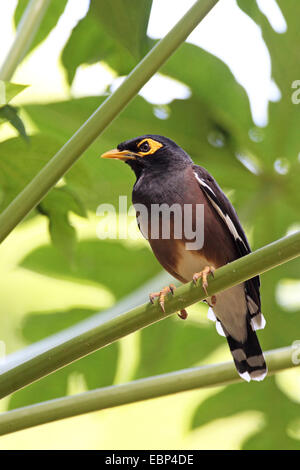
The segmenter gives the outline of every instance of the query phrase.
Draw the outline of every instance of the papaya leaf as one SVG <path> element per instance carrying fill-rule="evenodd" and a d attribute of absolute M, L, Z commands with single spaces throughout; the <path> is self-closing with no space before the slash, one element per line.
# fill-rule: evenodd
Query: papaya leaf
<path fill-rule="evenodd" d="M 152 2 L 152 0 L 116 0 L 113 4 L 104 0 L 91 0 L 89 10 L 86 16 L 75 26 L 62 54 L 62 61 L 67 73 L 68 81 L 71 85 L 77 69 L 81 64 L 91 64 L 100 61 L 104 61 L 120 75 L 128 74 L 136 64 L 145 54 L 148 50 L 151 42 L 146 34 Z"/>
<path fill-rule="evenodd" d="M 18 109 L 9 105 L 5 105 L 7 106 L 0 107 L 0 124 L 5 122 L 9 122 L 18 132 L 21 137 L 26 141 L 28 142 L 29 140 L 24 124 L 20 117 L 18 115 Z"/>
<path fill-rule="evenodd" d="M 56 25 L 66 6 L 68 0 L 51 0 L 46 15 L 44 15 L 43 19 L 35 36 L 30 48 L 27 52 L 28 55 L 31 51 L 35 48 L 43 41 L 44 41 L 52 30 Z M 19 0 L 14 14 L 14 20 L 16 27 L 17 27 L 28 4 L 30 0 Z"/>
<path fill-rule="evenodd" d="M 0 80 L 0 108 L 8 104 L 13 98 L 24 90 L 29 85 L 26 85 L 18 84 Z"/>

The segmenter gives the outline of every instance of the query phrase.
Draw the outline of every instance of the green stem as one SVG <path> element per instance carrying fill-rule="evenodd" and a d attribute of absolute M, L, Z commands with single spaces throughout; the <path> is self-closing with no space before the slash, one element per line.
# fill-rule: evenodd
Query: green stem
<path fill-rule="evenodd" d="M 38 425 L 91 412 L 149 399 L 155 398 L 190 390 L 236 382 L 241 380 L 238 375 L 232 362 L 203 366 L 133 381 L 129 383 L 97 389 L 76 395 L 52 400 L 6 412 L 0 415 L 0 435 L 6 434 Z M 265 353 L 269 374 L 291 367 L 295 367 L 297 363 L 293 359 L 294 347 L 290 346 Z"/>
<path fill-rule="evenodd" d="M 122 84 L 91 116 L 27 186 L 12 202 L 0 216 L 0 243 L 14 228 L 40 201 L 99 135 L 134 97 L 142 87 L 181 44 L 198 24 L 208 13 L 219 0 L 198 0 L 185 15 L 163 39 L 159 41 L 130 74 Z"/>
<path fill-rule="evenodd" d="M 153 304 L 148 303 L 135 308 L 116 317 L 103 321 L 99 321 L 99 325 L 90 329 L 78 327 L 74 336 L 65 340 L 62 332 L 53 340 L 53 344 L 36 353 L 31 357 L 3 368 L 0 377 L 0 398 L 5 396 L 43 377 L 60 368 L 125 336 L 160 320 L 190 305 L 207 297 L 202 286 L 195 286 L 192 282 L 179 287 L 171 297 L 166 300 L 165 307 L 166 313 L 162 312 L 157 302 Z M 214 275 L 214 279 L 210 279 L 208 290 L 208 295 L 210 296 L 273 268 L 300 255 L 300 231 L 294 234 L 281 239 L 229 264 L 217 269 Z"/>
<path fill-rule="evenodd" d="M 31 0 L 28 5 L 24 13 L 18 26 L 16 36 L 3 64 L 0 69 L 0 79 L 6 81 L 10 81 L 18 65 L 23 59 L 31 44 L 46 12 L 51 0 Z"/>

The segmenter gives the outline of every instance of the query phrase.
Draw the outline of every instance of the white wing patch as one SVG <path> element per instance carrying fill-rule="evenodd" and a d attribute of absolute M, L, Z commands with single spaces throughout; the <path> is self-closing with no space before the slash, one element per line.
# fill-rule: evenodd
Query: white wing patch
<path fill-rule="evenodd" d="M 194 174 L 196 178 L 200 184 L 200 185 L 205 187 L 208 188 L 211 193 L 216 197 L 215 193 L 214 192 L 208 184 L 202 179 L 198 176 L 196 172 L 194 172 Z"/>
<path fill-rule="evenodd" d="M 248 248 L 246 246 L 244 242 L 238 233 L 235 226 L 230 217 L 228 214 L 224 214 L 223 212 L 216 202 L 211 198 L 209 194 L 206 193 L 211 203 L 220 216 L 224 221 L 235 240 L 239 240 L 244 246 L 247 252 L 248 252 Z M 214 192 L 209 186 L 206 182 L 205 182 L 194 172 L 195 175 L 197 179 L 201 186 L 208 188 L 211 193 L 216 197 L 215 193 Z"/>
<path fill-rule="evenodd" d="M 226 214 L 225 219 L 227 225 L 232 234 L 234 235 L 235 239 L 240 239 L 242 242 L 242 240 L 237 231 L 232 221 L 228 215 L 229 214 Z"/>
<path fill-rule="evenodd" d="M 233 236 L 235 240 L 239 240 L 244 245 L 246 250 L 248 251 L 248 250 L 244 242 L 238 233 L 231 219 L 228 214 L 225 215 L 221 209 L 212 199 L 208 194 L 208 196 L 210 201 L 219 214 L 226 224 L 229 230 Z"/>

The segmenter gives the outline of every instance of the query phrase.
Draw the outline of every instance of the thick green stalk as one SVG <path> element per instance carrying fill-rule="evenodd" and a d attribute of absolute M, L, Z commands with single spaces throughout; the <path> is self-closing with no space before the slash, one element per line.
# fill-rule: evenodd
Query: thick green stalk
<path fill-rule="evenodd" d="M 60 398 L 25 407 L 0 414 L 0 435 L 11 433 L 19 430 L 54 421 L 91 412 L 149 399 L 155 398 L 190 390 L 213 386 L 222 385 L 242 380 L 238 376 L 232 361 L 224 363 L 203 366 L 133 381 L 129 383 L 98 389 L 72 396 Z M 270 374 L 288 368 L 298 366 L 297 361 L 293 360 L 295 349 L 291 346 L 264 353 Z"/>
<path fill-rule="evenodd" d="M 18 65 L 24 57 L 30 46 L 37 31 L 46 12 L 51 0 L 31 0 L 26 9 L 18 26 L 16 36 L 3 64 L 0 69 L 0 79 L 6 81 L 10 81 Z"/>
<path fill-rule="evenodd" d="M 208 13 L 219 0 L 198 0 L 185 15 L 163 39 L 158 42 L 155 46 L 136 67 L 122 84 L 91 116 L 27 186 L 12 202 L 0 216 L 0 243 L 14 228 L 41 200 L 99 135 L 134 97 L 142 87 L 181 44 L 198 24 Z"/>
<path fill-rule="evenodd" d="M 77 334 L 65 341 L 62 332 L 58 336 L 53 345 L 38 352 L 29 359 L 21 360 L 17 363 L 3 368 L 0 377 L 0 398 L 5 396 L 92 352 L 105 346 L 133 332 L 165 318 L 171 314 L 207 297 L 202 287 L 188 283 L 176 289 L 174 295 L 167 299 L 165 305 L 166 313 L 162 312 L 157 302 L 153 304 L 147 303 L 106 321 L 100 322 L 98 326 L 88 329 L 78 327 Z M 210 279 L 208 290 L 210 296 L 242 282 L 256 275 L 269 270 L 300 255 L 300 231 L 279 240 L 216 270 L 214 279 Z"/>

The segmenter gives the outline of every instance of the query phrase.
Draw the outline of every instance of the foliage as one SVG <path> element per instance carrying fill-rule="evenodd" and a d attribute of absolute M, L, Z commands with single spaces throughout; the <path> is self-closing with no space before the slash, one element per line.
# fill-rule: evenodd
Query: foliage
<path fill-rule="evenodd" d="M 56 25 L 66 6 L 68 0 L 51 0 L 51 1 L 47 10 L 47 13 L 43 19 L 41 24 L 27 53 L 28 54 L 44 40 L 46 39 L 49 34 L 53 29 Z M 16 8 L 14 16 L 14 21 L 17 28 L 21 19 L 28 5 L 30 0 L 19 0 Z"/>
<path fill-rule="evenodd" d="M 24 125 L 22 121 L 18 115 L 18 109 L 10 105 L 9 103 L 13 98 L 27 87 L 26 85 L 17 84 L 0 80 L 0 125 L 5 122 L 8 122 L 19 132 L 20 136 L 27 140 L 27 136 L 26 131 Z"/>
<path fill-rule="evenodd" d="M 191 90 L 190 99 L 173 101 L 167 108 L 167 119 L 158 119 L 154 106 L 137 96 L 131 103 L 65 176 L 63 186 L 55 189 L 41 202 L 38 211 L 48 217 L 53 246 L 40 247 L 21 262 L 26 269 L 56 278 L 64 277 L 79 282 L 91 282 L 109 286 L 118 299 L 140 286 L 158 272 L 159 266 L 147 248 L 125 246 L 119 241 L 112 242 L 96 240 L 76 242 L 76 234 L 68 219 L 71 212 L 84 217 L 88 211 L 94 213 L 101 202 L 117 204 L 119 194 L 130 195 L 134 176 L 125 165 L 101 161 L 97 157 L 123 140 L 146 133 L 157 133 L 171 137 L 192 156 L 195 162 L 207 168 L 232 196 L 232 200 L 251 239 L 253 248 L 257 248 L 285 235 L 289 228 L 299 223 L 299 109 L 291 101 L 291 84 L 300 74 L 298 55 L 298 19 L 299 6 L 297 0 L 278 0 L 279 5 L 288 25 L 287 33 L 276 33 L 254 1 L 239 0 L 238 4 L 260 27 L 272 59 L 272 76 L 281 92 L 281 100 L 269 103 L 269 119 L 266 127 L 257 129 L 252 120 L 247 95 L 224 62 L 200 48 L 186 43 L 170 58 L 161 72 L 186 84 Z M 148 0 L 129 2 L 122 0 L 115 2 L 128 12 L 128 23 L 119 25 L 118 9 L 103 1 L 92 0 L 87 14 L 75 27 L 62 53 L 62 60 L 70 85 L 80 64 L 101 61 L 107 64 L 119 75 L 127 74 L 154 42 L 145 35 L 152 1 Z M 12 199 L 101 103 L 104 97 L 91 97 L 46 104 L 31 104 L 23 107 L 40 132 L 31 137 L 29 147 L 19 137 L 2 142 L 0 149 L 0 171 L 1 209 L 7 206 Z M 299 448 L 299 442 L 288 436 L 286 430 L 291 421 L 300 415 L 299 407 L 280 391 L 275 378 L 270 378 L 262 383 L 233 385 L 223 388 L 199 405 L 190 426 L 202 426 L 211 421 L 247 410 L 258 410 L 264 414 L 265 426 L 244 443 L 244 448 Z M 172 318 L 143 330 L 141 336 L 139 359 L 135 377 L 143 377 L 191 366 L 201 361 L 223 343 L 211 325 L 179 322 Z M 67 376 L 73 371 L 83 371 L 89 388 L 113 382 L 119 348 L 114 345 L 70 366 L 15 394 L 11 400 L 10 408 L 63 395 L 67 392 Z M 295 341 L 300 312 L 289 313 L 278 301 L 276 294 L 279 282 L 285 279 L 299 279 L 300 262 L 296 260 L 262 276 L 262 304 L 268 326 L 259 336 L 263 350 L 283 346 Z M 84 318 L 93 312 L 75 310 L 70 312 L 31 313 L 23 326 L 24 337 L 31 343 Z M 33 46 L 44 40 L 63 12 L 66 2 L 54 1 Z M 95 377 L 93 365 L 98 362 L 102 364 L 101 373 Z M 25 2 L 19 1 L 15 16 L 19 18 Z"/>
<path fill-rule="evenodd" d="M 63 63 L 66 69 L 68 80 L 71 85 L 74 78 L 77 67 L 82 64 L 86 63 L 91 64 L 103 60 L 119 74 L 124 75 L 130 72 L 138 60 L 142 58 L 144 54 L 148 49 L 151 42 L 146 34 L 147 26 L 152 3 L 152 0 L 117 0 L 112 4 L 108 4 L 103 0 L 91 0 L 89 10 L 87 14 L 76 26 L 73 30 L 70 38 L 64 49 L 62 56 Z M 122 21 L 125 16 L 127 21 Z M 85 33 L 89 30 L 89 34 Z"/>

